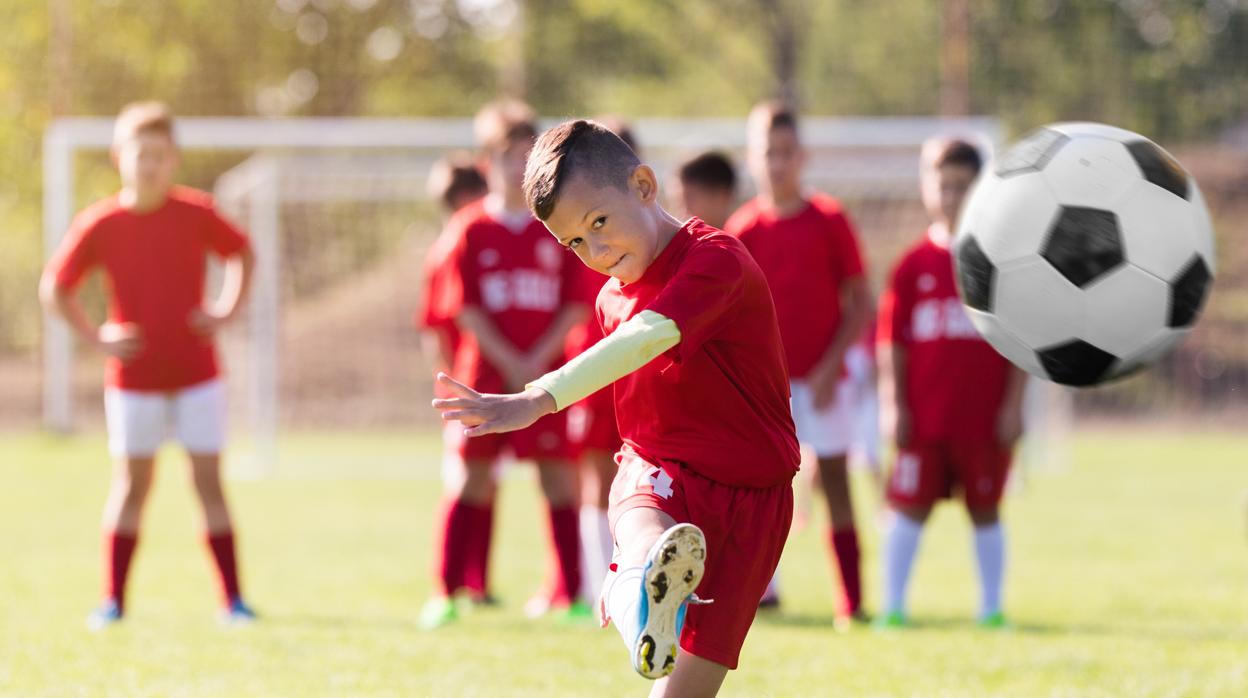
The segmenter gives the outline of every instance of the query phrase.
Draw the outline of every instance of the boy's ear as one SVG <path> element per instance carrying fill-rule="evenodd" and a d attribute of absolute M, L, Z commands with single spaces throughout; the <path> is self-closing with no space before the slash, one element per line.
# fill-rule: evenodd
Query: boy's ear
<path fill-rule="evenodd" d="M 634 170 L 630 178 L 630 187 L 636 191 L 642 203 L 647 205 L 656 202 L 658 195 L 658 187 L 657 176 L 651 167 L 640 163 Z"/>

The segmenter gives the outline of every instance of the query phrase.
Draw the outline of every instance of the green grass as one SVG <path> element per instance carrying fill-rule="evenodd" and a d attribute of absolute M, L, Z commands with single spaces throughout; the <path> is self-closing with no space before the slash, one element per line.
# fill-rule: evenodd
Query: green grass
<path fill-rule="evenodd" d="M 215 586 L 199 537 L 182 458 L 173 452 L 160 465 L 130 590 L 129 616 L 122 626 L 98 635 L 86 632 L 82 621 L 99 593 L 98 519 L 109 475 L 101 439 L 0 435 L 0 694 L 18 696 L 643 695 L 649 685 L 632 673 L 616 633 L 525 620 L 518 608 L 540 582 L 547 563 L 535 481 L 524 467 L 510 472 L 501 498 L 493 576 L 504 607 L 476 613 L 435 634 L 416 631 L 414 619 L 429 589 L 430 527 L 438 494 L 435 441 L 428 436 L 360 435 L 293 436 L 284 443 L 285 465 L 267 479 L 239 480 L 229 485 L 239 527 L 245 589 L 265 620 L 252 628 L 229 630 L 214 624 Z M 977 594 L 968 528 L 957 506 L 940 507 L 922 544 L 910 601 L 917 628 L 893 633 L 833 633 L 830 568 L 819 522 L 794 533 L 783 561 L 784 612 L 758 620 L 723 694 L 738 696 L 879 695 L 1127 696 L 1248 695 L 1248 534 L 1245 530 L 1248 439 L 1214 434 L 1149 434 L 1141 430 L 1080 436 L 1068 469 L 1033 474 L 1006 505 L 1010 554 L 1006 596 L 1013 632 L 982 632 L 971 622 Z M 857 481 L 869 603 L 879 595 L 873 496 L 864 477 Z"/>

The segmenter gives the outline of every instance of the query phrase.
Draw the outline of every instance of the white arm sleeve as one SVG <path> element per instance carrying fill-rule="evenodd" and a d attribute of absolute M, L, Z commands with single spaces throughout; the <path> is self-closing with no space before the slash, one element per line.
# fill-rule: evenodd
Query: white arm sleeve
<path fill-rule="evenodd" d="M 556 402 L 557 410 L 561 410 L 611 384 L 617 380 L 639 369 L 680 342 L 680 332 L 674 321 L 655 312 L 644 310 L 618 327 L 614 332 L 563 366 L 531 382 L 525 387 L 537 387 L 549 393 Z"/>

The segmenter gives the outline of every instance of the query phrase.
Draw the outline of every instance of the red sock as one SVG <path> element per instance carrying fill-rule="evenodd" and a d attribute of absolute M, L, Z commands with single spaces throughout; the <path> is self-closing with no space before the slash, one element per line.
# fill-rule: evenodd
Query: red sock
<path fill-rule="evenodd" d="M 489 555 L 492 536 L 493 510 L 493 502 L 482 504 L 469 504 L 460 502 L 460 506 L 466 509 L 469 527 L 470 546 L 464 562 L 463 579 L 464 586 L 471 592 L 483 598 L 488 592 L 488 575 Z"/>
<path fill-rule="evenodd" d="M 472 517 L 466 504 L 457 499 L 445 501 L 443 508 L 441 539 L 441 555 L 435 563 L 435 573 L 445 595 L 450 596 L 465 585 L 465 572 L 470 552 L 472 525 Z"/>
<path fill-rule="evenodd" d="M 831 542 L 838 565 L 844 593 L 841 606 L 842 614 L 851 615 L 859 610 L 862 604 L 861 587 L 860 553 L 857 534 L 854 527 L 831 531 Z"/>
<path fill-rule="evenodd" d="M 241 598 L 235 553 L 235 541 L 231 530 L 207 534 L 207 542 L 210 548 L 218 570 L 222 594 L 227 606 L 234 599 Z"/>
<path fill-rule="evenodd" d="M 551 596 L 552 602 L 560 605 L 569 603 L 574 600 L 580 589 L 580 562 L 579 511 L 577 506 L 554 507 L 550 506 L 549 515 L 552 542 L 554 549 L 558 568 L 557 583 Z"/>
<path fill-rule="evenodd" d="M 137 533 L 125 533 L 109 530 L 104 537 L 104 568 L 105 598 L 114 599 L 119 609 L 124 611 L 126 582 L 133 554 L 137 544 Z"/>

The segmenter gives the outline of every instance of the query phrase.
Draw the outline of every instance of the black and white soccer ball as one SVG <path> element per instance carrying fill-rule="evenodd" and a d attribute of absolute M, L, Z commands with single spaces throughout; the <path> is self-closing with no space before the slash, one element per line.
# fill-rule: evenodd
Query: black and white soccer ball
<path fill-rule="evenodd" d="M 959 291 L 974 325 L 999 353 L 1032 374 L 1066 385 L 1089 386 L 1124 376 L 1149 365 L 1166 355 L 1191 329 L 1208 294 L 1215 269 L 1213 233 L 1210 216 L 1197 183 L 1170 154 L 1140 134 L 1096 123 L 1061 123 L 1038 128 L 1009 149 L 981 174 L 962 211 L 953 247 Z"/>

